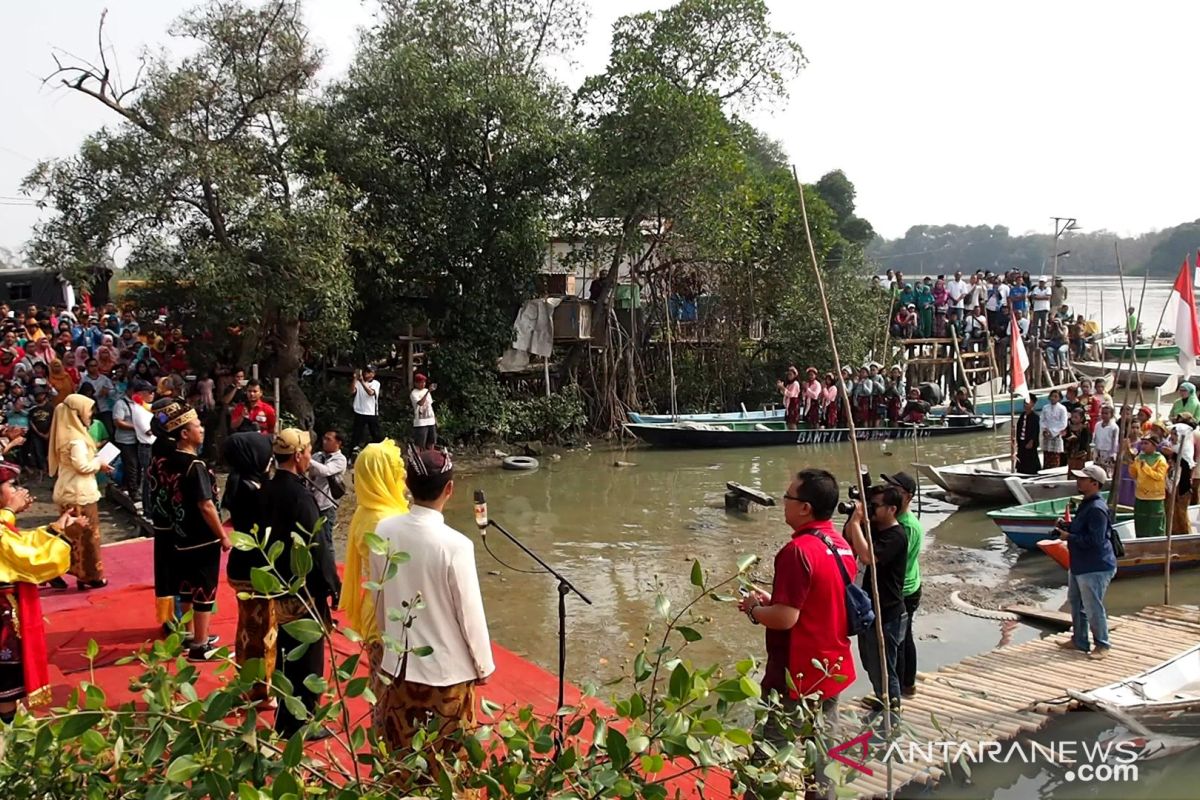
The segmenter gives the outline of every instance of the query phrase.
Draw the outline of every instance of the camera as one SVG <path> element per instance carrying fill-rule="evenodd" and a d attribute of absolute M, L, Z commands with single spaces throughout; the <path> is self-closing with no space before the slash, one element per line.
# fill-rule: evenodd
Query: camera
<path fill-rule="evenodd" d="M 854 513 L 856 504 L 863 499 L 856 482 L 850 485 L 847 494 L 850 501 L 844 502 L 840 502 L 837 507 L 838 511 L 842 514 L 848 516 Z M 866 465 L 862 466 L 862 481 L 864 488 L 870 488 L 872 484 L 871 476 Z"/>

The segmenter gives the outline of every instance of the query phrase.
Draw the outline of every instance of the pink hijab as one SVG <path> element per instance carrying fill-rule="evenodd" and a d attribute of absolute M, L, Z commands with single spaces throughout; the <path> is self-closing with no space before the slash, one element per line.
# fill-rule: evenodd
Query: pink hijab
<path fill-rule="evenodd" d="M 78 346 L 74 352 L 74 367 L 81 372 L 85 370 L 87 361 L 90 356 L 88 349 L 83 346 Z"/>
<path fill-rule="evenodd" d="M 102 338 L 102 344 L 97 349 L 96 357 L 100 371 L 106 374 L 111 371 L 116 364 L 119 357 L 116 348 L 113 346 L 114 342 L 112 335 L 106 334 Z"/>

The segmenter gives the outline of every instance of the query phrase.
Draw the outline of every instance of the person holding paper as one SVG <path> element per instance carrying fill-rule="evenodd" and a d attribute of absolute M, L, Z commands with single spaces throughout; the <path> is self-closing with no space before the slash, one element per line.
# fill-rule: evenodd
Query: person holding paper
<path fill-rule="evenodd" d="M 72 545 L 70 573 L 77 578 L 80 591 L 106 586 L 101 558 L 98 507 L 100 496 L 97 480 L 97 473 L 111 474 L 114 468 L 98 456 L 96 446 L 88 431 L 95 407 L 95 401 L 80 394 L 70 394 L 54 411 L 48 450 L 49 475 L 56 477 L 53 499 L 60 509 L 87 520 L 87 525 L 73 525 L 64 530 Z"/>

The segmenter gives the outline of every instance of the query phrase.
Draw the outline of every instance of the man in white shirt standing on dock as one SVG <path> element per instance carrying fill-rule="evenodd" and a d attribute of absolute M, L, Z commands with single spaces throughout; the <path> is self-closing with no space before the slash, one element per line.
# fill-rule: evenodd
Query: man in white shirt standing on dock
<path fill-rule="evenodd" d="M 356 452 L 366 444 L 382 441 L 383 437 L 380 419 L 380 408 L 379 404 L 381 385 L 377 379 L 374 366 L 368 364 L 360 374 L 357 370 L 353 375 L 351 391 L 354 420 L 352 432 L 352 448 Z"/>
<path fill-rule="evenodd" d="M 471 540 L 445 523 L 442 511 L 454 492 L 453 464 L 447 450 L 410 448 L 406 461 L 406 484 L 414 502 L 409 512 L 383 519 L 376 528 L 376 534 L 385 541 L 388 555 L 406 553 L 409 560 L 391 565 L 389 556 L 371 552 L 371 574 L 383 576 L 376 601 L 379 631 L 400 645 L 400 652 L 385 649 L 379 669 L 391 683 L 377 688 L 374 728 L 394 752 L 406 753 L 416 733 L 431 720 L 437 720 L 442 737 L 475 725 L 475 686 L 485 683 L 495 668 Z M 412 618 L 390 619 L 388 610 L 409 611 Z M 419 596 L 420 607 L 412 601 Z"/>

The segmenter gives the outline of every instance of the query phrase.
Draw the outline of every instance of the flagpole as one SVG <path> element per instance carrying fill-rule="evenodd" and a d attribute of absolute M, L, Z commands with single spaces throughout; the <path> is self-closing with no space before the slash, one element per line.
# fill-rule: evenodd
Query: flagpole
<path fill-rule="evenodd" d="M 1147 353 L 1146 361 L 1142 365 L 1138 376 L 1139 398 L 1139 402 L 1144 402 L 1141 396 L 1142 376 L 1148 366 L 1154 344 L 1157 340 L 1157 335 L 1164 321 L 1166 312 L 1171 304 L 1171 295 L 1169 295 L 1167 300 L 1164 304 L 1158 323 L 1154 330 L 1154 337 L 1151 341 L 1150 347 L 1151 351 Z M 1185 258 L 1183 265 L 1181 267 L 1181 272 L 1187 272 L 1191 269 L 1190 264 L 1190 252 Z M 1187 277 L 1188 285 L 1192 284 L 1190 273 Z M 1176 344 L 1178 347 L 1178 331 L 1176 334 Z M 1194 304 L 1194 295 L 1190 300 Z M 1172 294 L 1174 294 L 1174 285 L 1172 288 Z"/>

